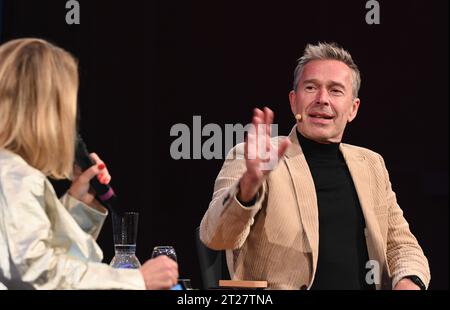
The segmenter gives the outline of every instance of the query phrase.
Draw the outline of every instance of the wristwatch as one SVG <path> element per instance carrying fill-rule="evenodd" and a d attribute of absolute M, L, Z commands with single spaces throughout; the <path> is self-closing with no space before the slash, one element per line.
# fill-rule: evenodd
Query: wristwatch
<path fill-rule="evenodd" d="M 420 287 L 421 290 L 426 290 L 426 286 L 425 285 L 422 281 L 418 276 L 412 275 L 413 276 L 409 276 L 403 277 L 408 279 L 410 280 L 415 284 Z"/>

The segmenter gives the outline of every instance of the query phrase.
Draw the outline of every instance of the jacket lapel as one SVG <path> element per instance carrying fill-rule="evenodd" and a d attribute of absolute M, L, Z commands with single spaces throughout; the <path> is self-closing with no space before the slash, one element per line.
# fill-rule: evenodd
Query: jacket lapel
<path fill-rule="evenodd" d="M 383 270 L 387 270 L 385 263 L 385 251 L 383 244 L 382 236 L 374 209 L 371 188 L 371 181 L 366 159 L 363 155 L 344 144 L 340 144 L 340 149 L 343 155 L 351 175 L 357 193 L 364 217 L 366 226 L 365 231 L 366 243 L 370 260 L 378 262 L 381 269 L 380 272 L 380 280 L 383 276 Z M 379 289 L 381 285 L 377 284 L 377 288 Z"/>
<path fill-rule="evenodd" d="M 371 232 L 378 233 L 379 229 L 377 224 L 371 197 L 370 182 L 370 177 L 367 166 L 366 161 L 364 156 L 359 154 L 349 148 L 344 144 L 340 144 L 340 150 L 345 160 L 353 181 L 359 200 L 365 220 L 367 229 Z"/>
<path fill-rule="evenodd" d="M 285 157 L 285 161 L 294 187 L 301 220 L 303 229 L 307 238 L 312 253 L 313 275 L 315 274 L 318 256 L 319 234 L 319 225 L 317 197 L 313 179 L 306 160 L 298 140 L 295 126 L 289 135 L 291 145 L 286 152 Z M 382 269 L 385 265 L 385 258 L 383 244 L 382 237 L 375 213 L 371 196 L 370 177 L 365 156 L 343 144 L 339 148 L 343 155 L 353 180 L 365 220 L 366 227 L 365 231 L 367 247 L 370 259 L 377 261 Z M 380 289 L 380 284 L 376 286 Z"/>
<path fill-rule="evenodd" d="M 319 225 L 317 199 L 314 182 L 306 160 L 297 138 L 296 127 L 294 127 L 289 136 L 291 143 L 285 155 L 286 159 L 285 161 L 292 181 L 294 186 L 296 197 L 298 207 L 303 229 L 307 238 L 312 253 L 313 273 L 314 275 L 317 265 L 319 234 Z"/>

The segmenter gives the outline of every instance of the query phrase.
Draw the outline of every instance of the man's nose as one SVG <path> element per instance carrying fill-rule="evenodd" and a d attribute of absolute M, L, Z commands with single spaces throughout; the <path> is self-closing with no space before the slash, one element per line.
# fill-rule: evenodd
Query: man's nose
<path fill-rule="evenodd" d="M 321 104 L 328 105 L 330 104 L 330 97 L 327 90 L 323 88 L 321 88 L 317 93 L 316 102 L 317 104 Z"/>

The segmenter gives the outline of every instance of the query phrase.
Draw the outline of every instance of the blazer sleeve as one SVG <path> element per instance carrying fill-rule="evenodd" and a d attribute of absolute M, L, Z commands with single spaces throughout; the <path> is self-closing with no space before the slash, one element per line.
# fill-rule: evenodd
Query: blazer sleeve
<path fill-rule="evenodd" d="M 200 229 L 200 238 L 205 245 L 214 250 L 233 250 L 242 247 L 250 231 L 255 216 L 261 208 L 263 203 L 266 185 L 264 183 L 258 193 L 258 197 L 254 205 L 249 207 L 243 206 L 238 200 L 236 196 L 239 190 L 239 183 L 240 179 L 246 170 L 246 166 L 244 156 L 244 144 L 239 144 L 229 152 L 221 170 L 215 181 L 213 197 L 205 214 L 201 222 Z"/>
<path fill-rule="evenodd" d="M 0 269 L 4 283 L 7 287 L 21 289 L 27 288 L 34 289 L 145 289 L 145 284 L 139 270 L 123 269 L 115 269 L 98 261 L 101 251 L 91 235 L 73 230 L 69 231 L 70 235 L 60 235 L 55 232 L 54 222 L 49 219 L 58 215 L 55 210 L 48 207 L 47 198 L 44 194 L 45 183 L 41 179 L 35 180 L 34 176 L 28 176 L 23 179 L 9 182 L 17 182 L 9 186 L 15 191 L 0 192 L 0 209 L 1 213 L 0 232 L 0 240 L 5 240 L 7 253 L 1 255 L 8 255 L 8 261 L 1 261 Z M 71 238 L 76 238 L 82 246 L 83 251 L 73 243 Z M 68 214 L 66 221 L 73 220 Z M 56 225 L 65 225 L 62 221 Z M 59 203 L 56 195 L 54 199 Z"/>
<path fill-rule="evenodd" d="M 387 259 L 392 278 L 392 287 L 395 287 L 398 282 L 404 277 L 412 275 L 418 276 L 428 288 L 430 280 L 430 271 L 428 261 L 419 245 L 417 240 L 411 232 L 408 223 L 404 217 L 403 212 L 397 203 L 396 196 L 392 189 L 392 187 L 386 167 L 383 158 L 380 156 L 383 171 L 386 184 L 386 188 L 388 207 L 388 222 L 387 245 Z"/>

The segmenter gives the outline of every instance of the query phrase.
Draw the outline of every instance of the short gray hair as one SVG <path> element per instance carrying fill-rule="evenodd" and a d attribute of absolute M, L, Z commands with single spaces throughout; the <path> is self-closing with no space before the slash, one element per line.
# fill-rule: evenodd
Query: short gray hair
<path fill-rule="evenodd" d="M 302 57 L 298 59 L 298 63 L 294 73 L 294 81 L 293 88 L 296 92 L 300 78 L 307 63 L 314 60 L 335 60 L 340 61 L 344 63 L 352 70 L 353 94 L 354 98 L 357 98 L 361 83 L 361 79 L 360 72 L 357 66 L 354 62 L 350 53 L 335 43 L 324 43 L 320 42 L 316 45 L 308 44 L 305 49 Z"/>

